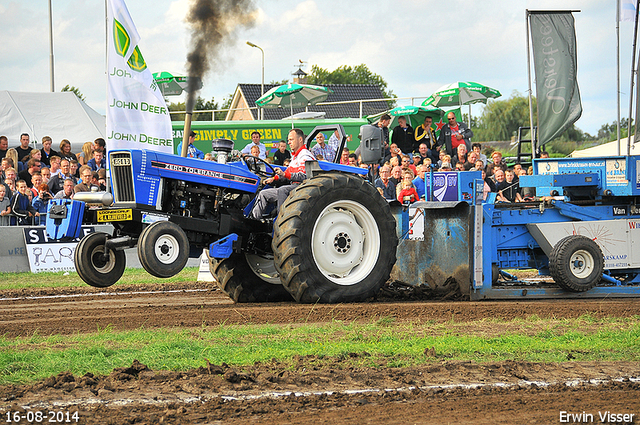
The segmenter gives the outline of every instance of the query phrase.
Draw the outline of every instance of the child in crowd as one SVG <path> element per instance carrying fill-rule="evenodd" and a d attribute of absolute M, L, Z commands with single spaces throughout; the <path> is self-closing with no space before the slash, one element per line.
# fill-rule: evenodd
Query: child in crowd
<path fill-rule="evenodd" d="M 29 191 L 25 181 L 19 179 L 16 183 L 16 189 L 17 191 L 13 196 L 11 200 L 11 210 L 13 215 L 17 217 L 18 223 L 20 225 L 26 225 L 31 224 L 29 219 L 34 216 L 40 216 L 36 209 L 32 206 L 28 196 Z"/>
<path fill-rule="evenodd" d="M 79 164 L 77 160 L 73 159 L 71 160 L 70 161 L 70 174 L 77 179 L 81 178 L 80 177 L 78 170 L 79 166 L 77 165 Z"/>
<path fill-rule="evenodd" d="M 24 162 L 26 164 L 28 161 L 29 160 L 33 158 L 38 159 L 36 160 L 41 161 L 42 155 L 42 151 L 41 153 L 40 149 L 32 149 L 30 154 Z"/>
<path fill-rule="evenodd" d="M 412 203 L 418 200 L 419 198 L 418 194 L 413 184 L 413 174 L 409 171 L 405 171 L 402 177 L 402 181 L 400 185 L 398 185 L 398 201 L 402 203 Z"/>
<path fill-rule="evenodd" d="M 451 163 L 446 161 L 444 163 L 443 161 L 441 168 L 440 166 L 439 171 L 452 171 L 451 164 Z"/>
<path fill-rule="evenodd" d="M 6 194 L 12 196 L 15 191 L 16 191 L 16 187 L 15 180 L 11 178 L 6 178 L 3 185 L 9 188 L 9 192 Z"/>
<path fill-rule="evenodd" d="M 523 199 L 519 192 L 519 186 L 517 181 L 515 181 L 515 174 L 513 169 L 508 169 L 505 173 L 505 177 L 507 185 L 504 189 L 498 192 L 498 199 L 502 202 L 522 202 Z"/>
<path fill-rule="evenodd" d="M 47 184 L 45 183 L 41 183 L 38 188 L 39 192 L 39 195 L 33 199 L 32 204 L 39 214 L 39 223 L 37 219 L 36 222 L 37 224 L 44 225 L 46 224 L 46 215 L 47 211 L 48 203 L 53 197 Z"/>
<path fill-rule="evenodd" d="M 6 190 L 5 186 L 0 184 L 0 226 L 8 226 L 10 223 L 10 218 L 9 216 L 11 212 L 10 205 L 10 199 L 6 195 Z"/>
<path fill-rule="evenodd" d="M 252 170 L 256 171 L 260 168 L 259 163 L 254 157 L 260 158 L 259 157 L 260 153 L 260 149 L 259 146 L 254 144 L 250 149 L 250 153 L 249 155 L 243 154 L 244 158 L 244 159 L 247 164 Z"/>
<path fill-rule="evenodd" d="M 442 166 L 443 162 L 445 162 L 445 157 L 448 156 L 446 152 L 446 149 L 441 149 L 439 153 L 439 159 L 437 163 L 435 168 L 439 169 L 443 167 Z M 450 163 L 450 159 L 449 157 L 449 161 Z"/>

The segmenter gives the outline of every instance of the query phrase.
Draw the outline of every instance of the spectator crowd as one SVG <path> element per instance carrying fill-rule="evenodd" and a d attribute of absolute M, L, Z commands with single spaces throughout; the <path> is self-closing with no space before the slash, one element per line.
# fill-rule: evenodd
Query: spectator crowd
<path fill-rule="evenodd" d="M 391 115 L 383 114 L 374 125 L 381 129 L 384 149 L 384 157 L 380 164 L 368 165 L 363 163 L 359 148 L 353 153 L 345 146 L 340 153 L 340 142 L 337 131 L 327 139 L 325 134 L 319 133 L 309 150 L 316 160 L 332 161 L 339 155 L 338 163 L 368 169 L 368 178 L 385 199 L 409 203 L 425 198 L 425 174 L 434 171 L 481 171 L 484 182 L 484 194 L 485 200 L 489 192 L 496 192 L 496 202 L 520 202 L 530 200 L 535 196 L 535 188 L 519 187 L 519 176 L 533 173 L 533 168 L 524 169 L 519 162 L 509 168 L 499 151 L 492 152 L 489 157 L 482 152 L 482 144 L 469 142 L 474 133 L 463 123 L 458 123 L 454 113 L 450 112 L 447 116 L 447 122 L 436 139 L 432 126 L 433 122 L 432 117 L 426 117 L 422 125 L 413 130 L 406 117 L 398 117 L 398 125 L 390 132 Z M 267 156 L 267 150 L 260 140 L 260 133 L 256 131 L 251 134 L 252 141 L 240 151 L 245 155 L 257 156 L 276 165 L 289 166 L 291 154 L 285 141 L 279 141 L 277 150 L 271 156 Z M 212 158 L 192 147 L 195 157 Z M 196 134 L 192 132 L 191 145 Z M 544 151 L 541 157 L 549 157 Z"/>
<path fill-rule="evenodd" d="M 52 148 L 53 142 L 50 136 L 42 137 L 40 149 L 33 148 L 29 133 L 22 133 L 18 146 L 10 148 L 7 136 L 0 136 L 0 222 L 0 226 L 15 225 L 44 225 L 46 220 L 47 204 L 50 199 L 72 199 L 75 193 L 97 190 L 106 190 L 106 180 L 105 141 L 101 138 L 83 144 L 80 152 L 76 153 L 71 152 L 71 143 L 65 139 L 60 142 L 57 151 Z"/>
<path fill-rule="evenodd" d="M 434 171 L 481 171 L 484 182 L 484 198 L 490 192 L 496 192 L 496 202 L 520 202 L 530 200 L 535 196 L 534 188 L 520 188 L 519 183 L 519 176 L 533 173 L 532 166 L 525 170 L 518 162 L 509 168 L 499 151 L 492 152 L 489 158 L 482 152 L 482 144 L 469 142 L 474 133 L 463 123 L 458 123 L 454 113 L 448 113 L 446 122 L 437 139 L 433 130 L 431 117 L 426 117 L 423 124 L 414 130 L 405 117 L 398 117 L 398 124 L 393 130 L 389 138 L 389 125 L 392 117 L 384 113 L 374 125 L 381 129 L 384 154 L 380 164 L 367 165 L 362 162 L 359 147 L 353 154 L 345 146 L 341 152 L 337 152 L 340 145 L 337 132 L 327 140 L 325 135 L 320 133 L 316 136 L 315 143 L 310 150 L 317 160 L 333 161 L 339 153 L 339 164 L 369 169 L 368 178 L 384 198 L 390 201 L 395 200 L 409 204 L 425 198 L 425 174 Z M 282 140 L 273 158 L 273 163 L 280 165 L 288 165 L 287 160 L 291 155 L 286 149 L 286 144 Z M 260 134 L 256 132 L 256 139 L 244 148 L 248 151 L 254 143 L 259 143 Z M 544 151 L 541 157 L 549 157 Z"/>
<path fill-rule="evenodd" d="M 474 133 L 463 123 L 458 123 L 454 114 L 450 113 L 437 139 L 432 128 L 432 118 L 428 117 L 414 130 L 405 117 L 400 117 L 389 138 L 390 115 L 384 113 L 374 125 L 381 129 L 384 156 L 379 164 L 364 164 L 358 147 L 353 153 L 345 146 L 340 153 L 340 139 L 337 131 L 327 139 L 325 134 L 319 132 L 309 154 L 316 159 L 333 162 L 338 154 L 340 164 L 368 169 L 368 178 L 385 199 L 409 204 L 425 198 L 425 174 L 434 171 L 481 171 L 484 182 L 485 200 L 489 192 L 496 192 L 496 202 L 520 202 L 532 199 L 535 195 L 535 188 L 519 187 L 519 176 L 533 173 L 532 167 L 525 169 L 518 163 L 509 168 L 498 151 L 493 151 L 489 157 L 482 153 L 480 144 L 469 142 Z M 42 137 L 40 149 L 33 148 L 29 134 L 23 132 L 18 146 L 10 148 L 8 138 L 0 135 L 0 226 L 32 224 L 45 224 L 48 200 L 53 199 L 72 199 L 75 193 L 106 190 L 106 176 L 105 141 L 101 138 L 83 144 L 79 153 L 72 153 L 70 141 L 64 139 L 59 143 L 57 151 L 52 148 L 53 142 L 49 136 Z M 285 141 L 279 141 L 277 150 L 270 157 L 258 131 L 251 133 L 251 142 L 241 150 L 243 155 L 254 156 L 272 164 L 288 167 L 293 159 Z M 210 153 L 204 153 L 194 146 L 195 132 L 190 133 L 187 156 L 207 160 L 215 160 Z"/>

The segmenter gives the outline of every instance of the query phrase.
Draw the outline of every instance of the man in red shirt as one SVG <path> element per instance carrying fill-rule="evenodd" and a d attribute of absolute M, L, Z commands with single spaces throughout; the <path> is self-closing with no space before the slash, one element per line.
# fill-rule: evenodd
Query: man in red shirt
<path fill-rule="evenodd" d="M 285 170 L 275 167 L 276 176 L 265 180 L 264 183 L 269 184 L 276 182 L 280 183 L 281 187 L 264 189 L 257 195 L 257 198 L 249 217 L 259 220 L 267 208 L 268 204 L 277 202 L 277 209 L 278 211 L 290 192 L 299 184 L 307 178 L 305 166 L 306 161 L 315 161 L 315 156 L 305 147 L 305 136 L 301 129 L 292 129 L 288 135 L 288 141 L 292 155 L 292 157 L 289 167 Z"/>
<path fill-rule="evenodd" d="M 461 144 L 466 144 L 467 152 L 472 150 L 470 139 L 473 135 L 473 132 L 463 123 L 457 123 L 454 112 L 449 112 L 447 116 L 448 122 L 442 129 L 436 145 L 441 148 L 444 146 L 448 155 L 453 156 L 457 151 L 457 146 Z"/>

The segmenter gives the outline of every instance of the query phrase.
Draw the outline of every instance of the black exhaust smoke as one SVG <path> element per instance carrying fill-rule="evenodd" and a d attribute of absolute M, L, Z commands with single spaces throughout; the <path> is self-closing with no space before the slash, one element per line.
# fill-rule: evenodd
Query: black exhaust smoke
<path fill-rule="evenodd" d="M 250 28 L 255 22 L 257 11 L 252 0 L 192 0 L 190 10 L 187 15 L 187 21 L 191 27 L 191 49 L 187 56 L 187 74 L 189 78 L 189 84 L 187 92 L 185 123 L 181 155 L 186 156 L 189 134 L 191 130 L 191 117 L 201 82 L 210 69 L 224 71 L 223 63 L 229 63 L 229 59 L 223 60 L 222 54 L 225 49 L 234 45 L 236 31 L 241 28 Z"/>

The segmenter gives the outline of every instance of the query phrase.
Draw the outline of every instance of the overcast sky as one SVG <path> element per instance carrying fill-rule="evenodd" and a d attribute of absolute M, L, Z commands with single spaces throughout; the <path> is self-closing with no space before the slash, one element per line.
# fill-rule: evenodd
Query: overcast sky
<path fill-rule="evenodd" d="M 616 45 L 615 0 L 403 0 L 376 2 L 356 0 L 270 0 L 255 0 L 256 19 L 253 27 L 239 30 L 228 43 L 216 66 L 205 80 L 200 96 L 220 102 L 240 83 L 261 83 L 261 51 L 245 44 L 248 39 L 265 50 L 265 82 L 290 78 L 300 60 L 306 62 L 302 70 L 309 71 L 313 64 L 331 70 L 339 66 L 364 64 L 387 81 L 390 89 L 399 97 L 427 97 L 442 85 L 457 81 L 475 81 L 499 89 L 506 100 L 514 90 L 526 95 L 528 87 L 526 57 L 525 10 L 582 10 L 575 14 L 578 49 L 578 80 L 582 97 L 583 114 L 576 126 L 594 135 L 602 124 L 616 120 Z M 53 0 L 55 87 L 57 92 L 67 84 L 78 87 L 91 107 L 104 115 L 106 106 L 105 48 L 105 4 L 99 0 Z M 39 92 L 49 91 L 48 0 L 0 0 L 0 90 Z M 190 6 L 190 0 L 125 0 L 141 37 L 140 48 L 152 72 L 167 71 L 179 76 L 185 74 L 185 59 L 190 37 L 184 18 Z M 627 117 L 633 22 L 620 22 L 622 115 Z M 474 106 L 473 115 L 480 113 L 482 107 Z"/>

